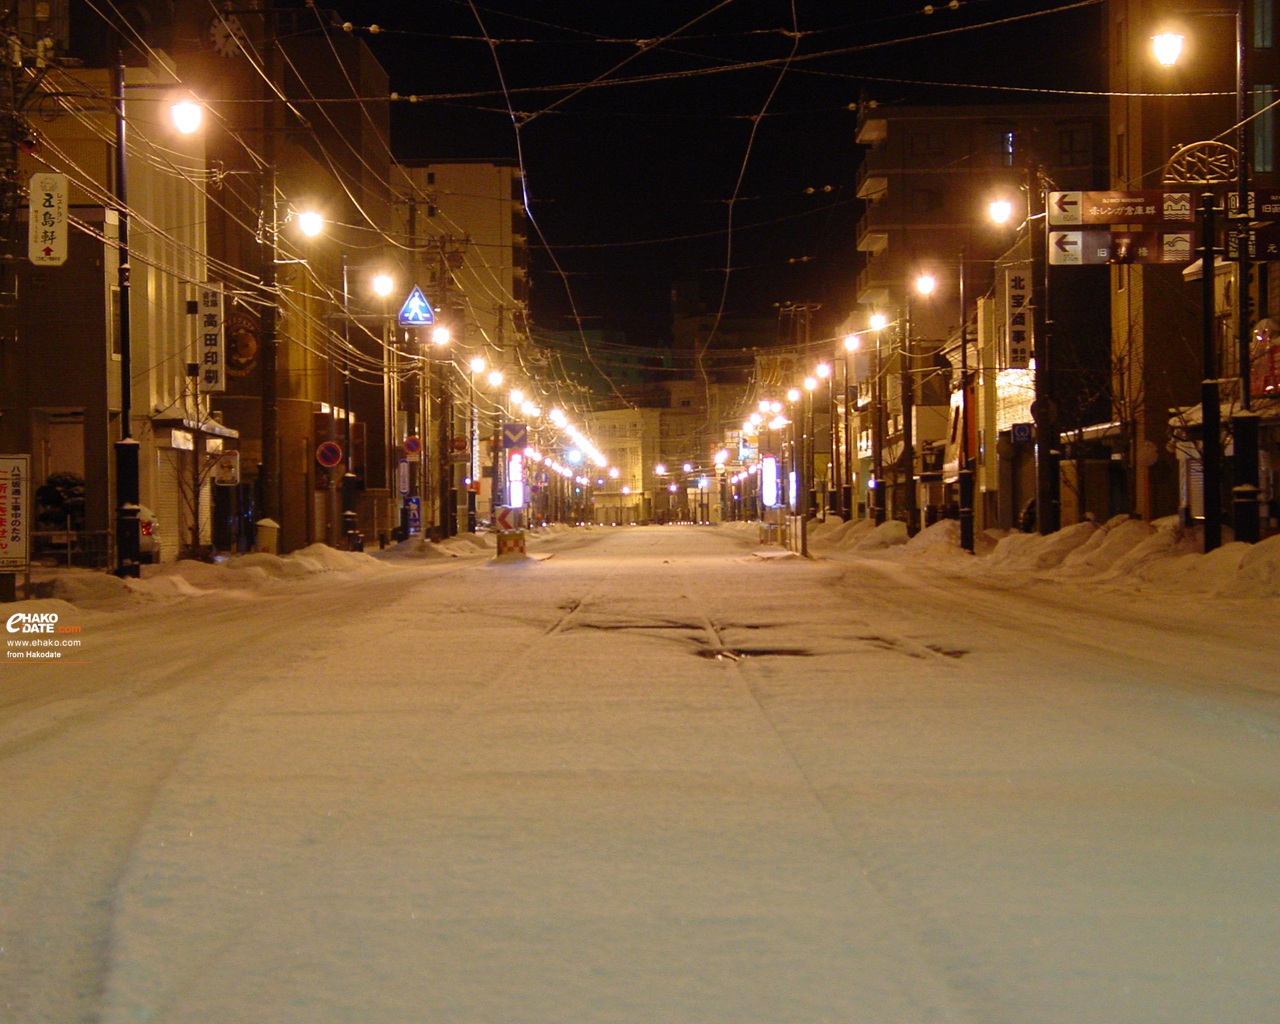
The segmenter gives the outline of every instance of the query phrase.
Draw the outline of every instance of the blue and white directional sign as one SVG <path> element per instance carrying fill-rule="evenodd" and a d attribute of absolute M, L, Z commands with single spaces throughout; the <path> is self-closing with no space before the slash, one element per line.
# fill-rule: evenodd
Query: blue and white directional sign
<path fill-rule="evenodd" d="M 526 424 L 504 424 L 502 432 L 502 446 L 505 450 L 522 449 L 528 446 L 528 428 Z"/>
<path fill-rule="evenodd" d="M 415 284 L 399 313 L 398 322 L 401 327 L 428 327 L 434 325 L 435 319 L 432 308 L 419 287 Z"/>

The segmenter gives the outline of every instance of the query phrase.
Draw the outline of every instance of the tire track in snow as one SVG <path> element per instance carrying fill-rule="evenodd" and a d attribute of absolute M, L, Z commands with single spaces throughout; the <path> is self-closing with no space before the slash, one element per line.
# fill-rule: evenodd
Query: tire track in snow
<path fill-rule="evenodd" d="M 925 923 L 918 909 L 880 881 L 869 862 L 840 824 L 840 820 L 770 710 L 752 674 L 752 660 L 728 655 L 722 661 L 750 701 L 825 821 L 868 890 L 890 939 L 906 962 L 901 965 L 911 971 L 913 977 L 900 979 L 904 990 L 925 1005 L 917 1009 L 939 1013 L 938 1019 L 976 1024 L 993 1024 L 1000 1016 L 994 1004 L 980 1005 L 971 986 L 963 999 L 959 991 L 961 981 L 932 955 L 919 936 Z M 706 609 L 706 600 L 693 596 L 697 584 L 685 576 L 683 597 L 692 604 L 713 650 L 733 652 L 724 640 L 723 632 Z M 903 639 L 901 647 L 920 651 L 918 655 L 951 666 L 950 659 L 938 652 Z"/>

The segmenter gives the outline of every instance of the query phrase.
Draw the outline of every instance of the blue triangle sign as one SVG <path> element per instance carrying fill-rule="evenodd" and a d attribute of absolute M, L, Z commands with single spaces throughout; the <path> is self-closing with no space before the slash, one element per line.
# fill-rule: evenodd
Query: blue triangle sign
<path fill-rule="evenodd" d="M 434 312 L 419 287 L 415 284 L 399 313 L 398 322 L 401 327 L 423 327 L 432 326 L 435 322 Z"/>

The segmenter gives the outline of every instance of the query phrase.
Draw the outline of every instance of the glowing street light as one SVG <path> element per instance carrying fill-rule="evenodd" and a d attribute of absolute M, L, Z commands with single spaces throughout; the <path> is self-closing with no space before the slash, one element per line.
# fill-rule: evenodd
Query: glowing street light
<path fill-rule="evenodd" d="M 324 218 L 320 213 L 313 211 L 304 211 L 297 214 L 297 218 L 299 230 L 307 237 L 316 237 L 324 230 Z"/>
<path fill-rule="evenodd" d="M 1177 63 L 1181 55 L 1186 37 L 1178 33 L 1169 31 L 1160 33 L 1152 37 L 1154 55 L 1158 63 L 1167 68 Z"/>
<path fill-rule="evenodd" d="M 988 214 L 991 221 L 997 224 L 1005 224 L 1011 219 L 1013 212 L 1013 205 L 1010 201 L 1001 199 L 991 201 L 988 205 Z"/>
<path fill-rule="evenodd" d="M 174 103 L 170 108 L 170 113 L 175 127 L 181 134 L 188 135 L 193 134 L 201 128 L 203 117 L 203 109 L 201 105 L 191 100 L 185 100 Z"/>

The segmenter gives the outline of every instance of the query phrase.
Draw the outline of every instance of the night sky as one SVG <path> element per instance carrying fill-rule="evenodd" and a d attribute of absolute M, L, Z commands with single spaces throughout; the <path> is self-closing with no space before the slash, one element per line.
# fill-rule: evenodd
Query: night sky
<path fill-rule="evenodd" d="M 927 14 L 916 0 L 667 0 L 434 2 L 362 3 L 337 13 L 362 29 L 376 23 L 383 31 L 365 36 L 391 74 L 393 91 L 427 98 L 393 105 L 393 144 L 400 157 L 520 157 L 526 171 L 532 218 L 534 322 L 552 328 L 625 329 L 636 344 L 662 344 L 669 335 L 671 286 L 693 281 L 705 303 L 733 315 L 772 315 L 775 302 L 821 302 L 820 320 L 838 321 L 855 307 L 856 226 L 863 209 L 855 196 L 860 149 L 854 141 L 856 115 L 850 108 L 863 93 L 881 102 L 979 103 L 1026 102 L 1037 93 L 929 86 L 936 82 L 1029 88 L 1101 88 L 1100 2 L 1073 5 L 1067 0 L 971 0 Z"/>

